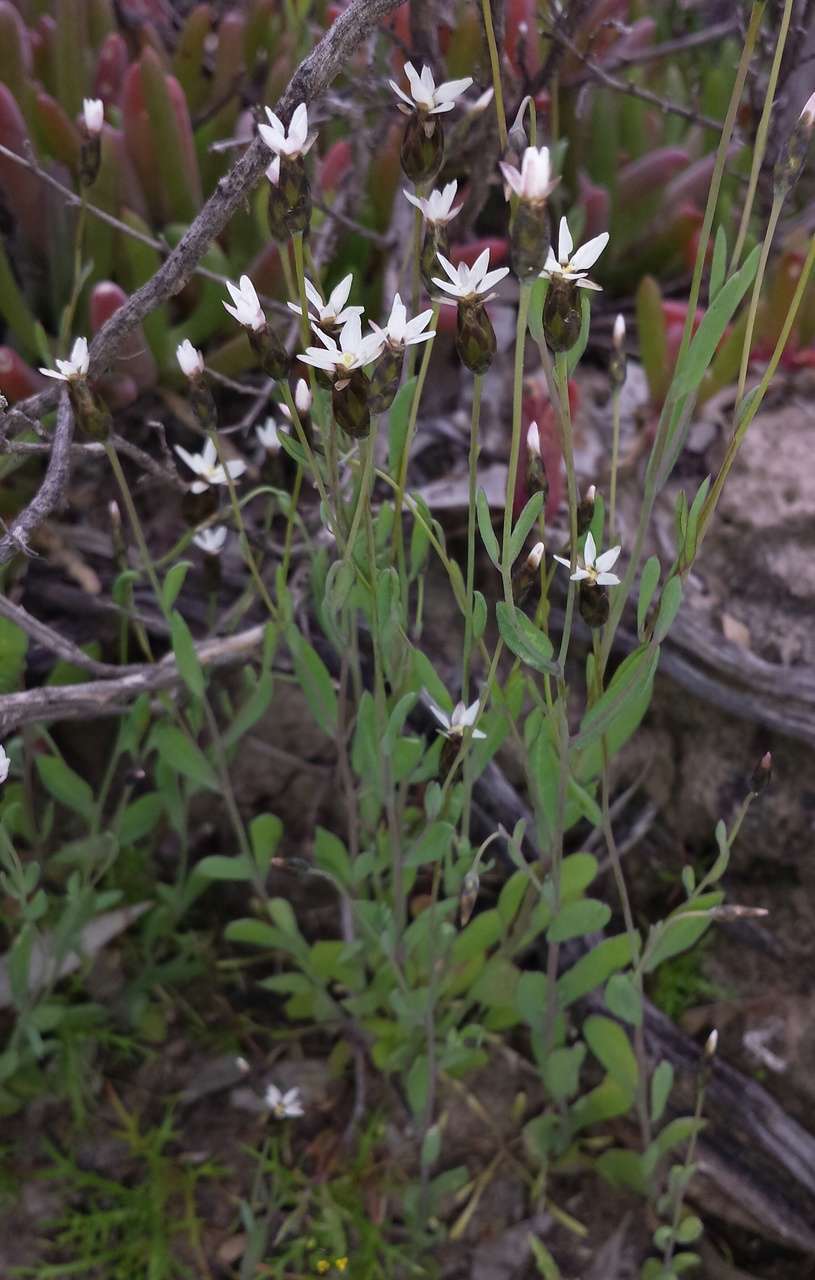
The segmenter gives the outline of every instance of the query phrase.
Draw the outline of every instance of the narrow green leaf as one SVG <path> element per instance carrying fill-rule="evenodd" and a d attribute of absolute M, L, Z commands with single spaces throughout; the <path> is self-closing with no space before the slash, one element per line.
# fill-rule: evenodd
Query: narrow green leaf
<path fill-rule="evenodd" d="M 486 494 L 482 487 L 477 492 L 476 505 L 476 511 L 479 530 L 483 544 L 491 561 L 496 568 L 500 568 L 500 551 L 498 541 L 492 525 L 489 506 Z"/>
<path fill-rule="evenodd" d="M 95 808 L 93 792 L 88 783 L 69 767 L 60 756 L 36 756 L 37 771 L 43 784 L 52 796 L 64 806 L 87 821 L 93 818 Z"/>
<path fill-rule="evenodd" d="M 708 298 L 710 305 L 714 302 L 722 287 L 725 277 L 727 254 L 727 238 L 724 225 L 720 224 L 716 232 L 710 270 Z"/>
<path fill-rule="evenodd" d="M 173 611 L 170 620 L 172 645 L 179 671 L 192 696 L 200 700 L 204 697 L 205 687 L 204 675 L 190 631 L 185 620 L 178 611 Z"/>
<path fill-rule="evenodd" d="M 760 245 L 756 245 L 740 270 L 723 285 L 716 299 L 708 309 L 680 364 L 676 370 L 670 393 L 677 401 L 696 390 L 735 311 L 751 284 L 757 269 L 761 251 Z"/>
<path fill-rule="evenodd" d="M 660 644 L 669 632 L 681 605 L 683 594 L 682 579 L 677 575 L 668 580 L 663 589 L 661 594 L 659 610 L 653 636 L 654 643 Z"/>
<path fill-rule="evenodd" d="M 590 1015 L 583 1024 L 582 1033 L 589 1048 L 615 1082 L 633 1095 L 636 1091 L 638 1079 L 638 1068 L 636 1058 L 628 1036 L 618 1022 L 601 1015 Z"/>
<path fill-rule="evenodd" d="M 651 1079 L 650 1094 L 650 1109 L 651 1119 L 654 1124 L 658 1123 L 663 1114 L 673 1086 L 674 1078 L 674 1068 L 668 1060 L 662 1060 L 655 1069 Z"/>
<path fill-rule="evenodd" d="M 526 503 L 512 532 L 509 549 L 509 568 L 513 565 L 523 547 L 525 542 L 543 507 L 544 497 L 543 493 L 537 491 Z"/>
<path fill-rule="evenodd" d="M 162 601 L 165 611 L 169 612 L 173 607 L 182 587 L 188 571 L 192 564 L 190 560 L 182 560 L 173 565 L 166 575 L 161 589 Z"/>
<path fill-rule="evenodd" d="M 197 863 L 194 869 L 195 873 L 209 880 L 220 881 L 249 881 L 253 879 L 254 873 L 253 864 L 247 856 L 242 854 L 233 857 L 218 855 L 207 856 Z"/>
<path fill-rule="evenodd" d="M 249 825 L 249 834 L 252 851 L 255 862 L 261 874 L 265 876 L 283 833 L 283 824 L 277 816 L 267 813 L 258 815 L 252 819 Z"/>
<path fill-rule="evenodd" d="M 326 734 L 333 737 L 336 732 L 337 718 L 337 698 L 330 675 L 321 658 L 295 627 L 291 626 L 287 631 L 287 642 L 293 658 L 296 674 L 310 708 L 317 722 Z"/>
<path fill-rule="evenodd" d="M 397 477 L 406 438 L 411 408 L 418 378 L 414 375 L 400 387 L 392 403 L 389 414 L 389 471 L 392 477 Z"/>
<path fill-rule="evenodd" d="M 643 568 L 640 583 L 637 611 L 637 628 L 638 636 L 642 639 L 647 615 L 658 584 L 661 570 L 659 558 L 654 555 L 649 558 Z"/>
<path fill-rule="evenodd" d="M 558 669 L 557 663 L 553 661 L 553 649 L 550 639 L 523 613 L 501 601 L 496 604 L 496 615 L 500 634 L 509 649 L 527 665 L 538 671 L 557 675 Z"/>
<path fill-rule="evenodd" d="M 217 793 L 222 789 L 217 774 L 199 747 L 174 725 L 162 724 L 154 728 L 151 738 L 162 760 L 172 772 L 182 774 L 200 786 Z"/>
<path fill-rule="evenodd" d="M 625 933 L 604 939 L 594 947 L 559 978 L 558 987 L 561 1004 L 564 1008 L 593 991 L 606 982 L 613 972 L 624 968 L 633 960 L 631 942 Z"/>

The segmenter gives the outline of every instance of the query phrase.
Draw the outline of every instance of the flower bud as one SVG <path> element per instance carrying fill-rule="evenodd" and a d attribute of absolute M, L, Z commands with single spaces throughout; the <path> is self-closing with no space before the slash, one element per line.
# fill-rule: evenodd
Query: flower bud
<path fill-rule="evenodd" d="M 776 198 L 784 199 L 796 185 L 804 165 L 815 125 L 815 93 L 808 100 L 791 134 L 786 147 L 775 165 L 773 190 Z"/>
<path fill-rule="evenodd" d="M 251 329 L 247 330 L 251 348 L 257 356 L 263 372 L 268 376 L 278 381 L 285 379 L 288 375 L 291 364 L 291 360 L 272 326 L 267 322 L 262 329 Z"/>
<path fill-rule="evenodd" d="M 577 528 L 578 536 L 581 536 L 589 530 L 594 515 L 596 491 L 596 486 L 590 485 L 584 498 L 578 505 L 577 512 Z"/>
<path fill-rule="evenodd" d="M 716 1055 L 718 1043 L 718 1029 L 713 1029 L 710 1033 L 706 1041 L 704 1051 L 705 1057 L 710 1060 Z"/>
<path fill-rule="evenodd" d="M 100 139 L 104 121 L 104 103 L 98 99 L 84 99 L 81 126 L 82 141 L 80 150 L 79 173 L 80 181 L 83 186 L 89 186 L 95 181 L 100 167 L 101 153 Z"/>
<path fill-rule="evenodd" d="M 332 389 L 332 407 L 336 422 L 348 435 L 355 439 L 362 439 L 370 434 L 371 425 L 370 404 L 370 382 L 362 369 L 357 369 L 352 371 L 348 377 L 335 382 Z"/>
<path fill-rule="evenodd" d="M 404 358 L 404 351 L 386 347 L 374 366 L 370 379 L 370 393 L 369 408 L 372 413 L 381 413 L 387 411 L 391 406 L 399 388 Z"/>
<path fill-rule="evenodd" d="M 431 116 L 418 112 L 409 118 L 406 124 L 401 146 L 400 156 L 403 173 L 416 184 L 432 181 L 440 170 L 444 156 L 444 135 L 441 122 L 437 116 Z"/>
<path fill-rule="evenodd" d="M 295 386 L 294 400 L 296 408 L 301 417 L 309 414 L 312 406 L 313 398 L 309 384 L 304 378 L 300 378 Z"/>
<path fill-rule="evenodd" d="M 768 750 L 758 763 L 752 773 L 750 787 L 752 794 L 759 795 L 768 787 L 772 779 L 772 756 Z"/>
<path fill-rule="evenodd" d="M 523 283 L 539 275 L 546 261 L 550 240 L 548 222 L 544 204 L 530 201 L 521 198 L 518 202 L 512 221 L 510 233 L 510 249 L 512 270 L 519 281 Z"/>
<path fill-rule="evenodd" d="M 212 392 L 205 379 L 201 377 L 190 382 L 190 403 L 201 427 L 207 433 L 217 430 L 217 410 Z"/>
<path fill-rule="evenodd" d="M 457 315 L 456 350 L 463 364 L 475 374 L 483 374 L 488 370 L 492 363 L 497 347 L 494 330 L 484 305 L 479 299 L 459 301 Z"/>
<path fill-rule="evenodd" d="M 216 491 L 214 487 L 207 485 L 201 491 L 197 492 L 191 486 L 184 494 L 181 501 L 181 514 L 188 527 L 195 528 L 216 513 L 218 505 L 218 500 Z"/>
<path fill-rule="evenodd" d="M 460 925 L 463 929 L 469 921 L 478 897 L 480 882 L 478 874 L 474 871 L 470 871 L 465 875 L 459 899 L 459 917 Z"/>
<path fill-rule="evenodd" d="M 516 604 L 521 607 L 528 598 L 534 586 L 540 585 L 540 568 L 544 553 L 544 543 L 538 541 L 513 574 L 513 597 Z"/>
<path fill-rule="evenodd" d="M 618 314 L 615 320 L 613 330 L 613 349 L 610 357 L 608 369 L 609 380 L 612 391 L 617 391 L 623 386 L 626 377 L 627 361 L 624 347 L 625 335 L 625 322 L 622 314 Z"/>
<path fill-rule="evenodd" d="M 275 241 L 284 242 L 297 232 L 307 235 L 310 227 L 311 211 L 311 195 L 309 182 L 302 156 L 291 157 L 276 156 L 265 173 L 270 183 L 268 196 L 267 211 L 270 232 Z"/>
<path fill-rule="evenodd" d="M 539 428 L 536 422 L 531 422 L 527 432 L 527 451 L 526 482 L 527 492 L 531 495 L 536 492 L 543 494 L 544 509 L 549 495 L 549 482 L 540 448 Z"/>
<path fill-rule="evenodd" d="M 596 629 L 604 625 L 609 617 L 610 609 L 608 593 L 605 587 L 598 586 L 586 580 L 579 582 L 578 606 L 582 618 L 590 628 Z"/>

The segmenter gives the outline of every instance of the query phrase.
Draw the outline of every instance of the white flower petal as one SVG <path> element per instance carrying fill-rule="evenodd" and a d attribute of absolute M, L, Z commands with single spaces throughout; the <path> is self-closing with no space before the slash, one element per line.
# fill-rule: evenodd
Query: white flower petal
<path fill-rule="evenodd" d="M 564 265 L 569 262 L 573 247 L 573 239 L 569 229 L 566 217 L 562 216 L 560 221 L 559 230 L 558 253 L 559 264 Z"/>
<path fill-rule="evenodd" d="M 574 270 L 587 270 L 595 263 L 604 250 L 609 240 L 609 232 L 603 232 L 578 248 L 570 258 L 570 267 Z"/>
<path fill-rule="evenodd" d="M 571 581 L 580 581 L 592 578 L 592 576 L 585 568 L 577 568 L 571 575 Z"/>
<path fill-rule="evenodd" d="M 621 552 L 621 546 L 618 545 L 599 555 L 595 561 L 595 566 L 598 571 L 604 573 L 611 569 L 618 559 Z"/>
<path fill-rule="evenodd" d="M 590 529 L 585 539 L 584 554 L 584 561 L 587 568 L 594 567 L 596 554 L 597 550 L 595 540 Z"/>
<path fill-rule="evenodd" d="M 599 573 L 596 580 L 598 585 L 603 586 L 608 586 L 619 585 L 620 581 L 619 577 L 612 573 Z"/>

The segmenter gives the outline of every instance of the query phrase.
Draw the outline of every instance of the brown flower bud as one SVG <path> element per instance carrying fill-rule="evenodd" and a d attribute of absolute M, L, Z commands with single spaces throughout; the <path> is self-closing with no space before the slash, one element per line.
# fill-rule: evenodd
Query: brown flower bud
<path fill-rule="evenodd" d="M 103 401 L 95 394 L 86 378 L 80 377 L 67 380 L 68 393 L 78 429 L 85 438 L 92 441 L 105 441 L 109 437 L 112 424 L 111 415 Z"/>
<path fill-rule="evenodd" d="M 497 345 L 494 330 L 484 304 L 477 299 L 459 301 L 457 315 L 456 350 L 463 364 L 475 374 L 483 374 L 490 368 L 495 354 Z"/>
<path fill-rule="evenodd" d="M 355 439 L 361 439 L 369 436 L 371 427 L 370 398 L 370 382 L 362 369 L 355 369 L 348 376 L 335 381 L 332 390 L 332 404 L 334 416 L 337 423 L 348 435 Z"/>
<path fill-rule="evenodd" d="M 433 277 L 442 274 L 442 270 L 437 258 L 440 252 L 444 257 L 449 258 L 449 236 L 446 224 L 439 224 L 427 223 L 420 256 L 420 271 L 422 280 L 429 294 L 433 294 L 436 290 Z"/>
<path fill-rule="evenodd" d="M 402 140 L 400 156 L 402 168 L 407 177 L 415 183 L 424 183 L 432 181 L 440 170 L 444 157 L 444 131 L 439 117 L 417 112 L 408 119 Z"/>
<path fill-rule="evenodd" d="M 586 580 L 581 580 L 579 584 L 578 605 L 581 616 L 590 628 L 595 629 L 601 627 L 607 622 L 610 611 L 609 599 L 607 590 Z"/>
<path fill-rule="evenodd" d="M 291 364 L 291 360 L 272 326 L 267 322 L 263 329 L 249 329 L 248 334 L 250 345 L 257 356 L 262 369 L 268 376 L 278 381 L 285 379 L 288 375 Z"/>
<path fill-rule="evenodd" d="M 539 275 L 545 264 L 550 240 L 548 222 L 545 203 L 541 201 L 533 202 L 520 198 L 512 220 L 510 235 L 510 249 L 512 270 L 516 277 L 523 283 Z"/>
<path fill-rule="evenodd" d="M 555 354 L 569 351 L 576 343 L 580 333 L 582 317 L 577 284 L 553 275 L 550 279 L 543 310 L 543 325 L 545 338 L 548 346 Z"/>
<path fill-rule="evenodd" d="M 391 406 L 399 387 L 404 359 L 404 349 L 395 350 L 387 345 L 374 366 L 370 379 L 370 391 L 369 408 L 372 413 L 386 412 Z"/>

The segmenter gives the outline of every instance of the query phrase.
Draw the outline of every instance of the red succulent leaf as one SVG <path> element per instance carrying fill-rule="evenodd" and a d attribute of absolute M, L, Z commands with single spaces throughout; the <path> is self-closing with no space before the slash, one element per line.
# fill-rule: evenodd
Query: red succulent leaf
<path fill-rule="evenodd" d="M 519 515 L 530 495 L 527 488 L 526 475 L 528 461 L 527 432 L 529 426 L 534 420 L 538 425 L 541 453 L 549 485 L 549 493 L 545 510 L 546 519 L 550 519 L 558 512 L 564 492 L 562 455 L 557 411 L 550 401 L 544 375 L 540 372 L 526 378 L 522 406 L 522 434 L 518 473 L 513 504 L 513 513 L 515 517 Z M 575 415 L 580 403 L 580 394 L 576 382 L 569 381 L 569 398 L 571 413 Z"/>
<path fill-rule="evenodd" d="M 44 387 L 45 381 L 14 349 L 7 346 L 0 346 L 0 391 L 12 404 L 36 393 Z"/>
<path fill-rule="evenodd" d="M 118 32 L 110 32 L 103 41 L 98 55 L 94 78 L 93 95 L 103 100 L 107 106 L 118 101 L 129 62 L 128 48 L 124 39 Z"/>

